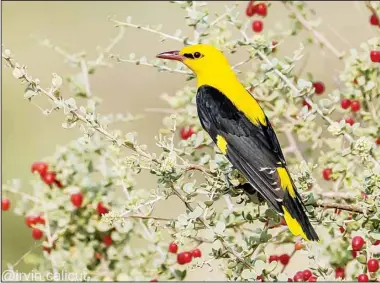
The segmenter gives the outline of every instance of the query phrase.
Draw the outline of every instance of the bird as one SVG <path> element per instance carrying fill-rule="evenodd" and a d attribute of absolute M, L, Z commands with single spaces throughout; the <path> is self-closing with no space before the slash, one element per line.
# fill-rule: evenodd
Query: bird
<path fill-rule="evenodd" d="M 296 236 L 300 236 L 307 241 L 319 241 L 319 238 L 308 218 L 305 207 L 289 172 L 286 161 L 276 134 L 268 118 L 257 101 L 239 80 L 224 54 L 217 48 L 207 44 L 187 45 L 180 50 L 169 51 L 158 54 L 157 58 L 180 61 L 194 73 L 197 79 L 196 107 L 201 126 L 208 133 L 212 140 L 233 166 L 244 176 L 255 191 L 259 193 L 276 212 L 283 216 L 291 233 Z"/>

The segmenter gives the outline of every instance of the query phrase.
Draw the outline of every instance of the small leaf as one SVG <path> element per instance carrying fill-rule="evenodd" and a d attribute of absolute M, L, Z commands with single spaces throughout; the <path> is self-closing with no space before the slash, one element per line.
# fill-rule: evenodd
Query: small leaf
<path fill-rule="evenodd" d="M 366 263 L 366 256 L 364 255 L 360 255 L 356 257 L 356 260 L 361 263 L 364 264 Z"/>
<path fill-rule="evenodd" d="M 215 228 L 214 229 L 215 233 L 216 233 L 220 234 L 224 232 L 226 227 L 224 222 L 221 222 L 221 221 L 217 223 Z"/>

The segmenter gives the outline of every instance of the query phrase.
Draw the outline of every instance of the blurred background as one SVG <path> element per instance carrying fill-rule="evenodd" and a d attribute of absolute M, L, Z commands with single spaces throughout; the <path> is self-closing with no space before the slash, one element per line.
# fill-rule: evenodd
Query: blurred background
<path fill-rule="evenodd" d="M 52 77 L 52 73 L 57 73 L 63 77 L 78 72 L 63 62 L 64 58 L 52 50 L 39 45 L 36 38 L 48 38 L 54 44 L 72 53 L 86 51 L 89 58 L 95 58 L 97 54 L 96 46 L 106 47 L 118 31 L 107 18 L 114 15 L 119 20 L 124 21 L 127 16 L 132 16 L 132 22 L 136 24 L 163 24 L 162 31 L 172 34 L 178 29 L 188 30 L 184 20 L 185 12 L 178 5 L 162 2 L 130 1 L 126 2 L 98 1 L 81 2 L 73 1 L 22 1 L 12 2 L 2 2 L 2 47 L 10 49 L 19 63 L 26 64 L 31 75 L 40 79 L 42 85 L 47 87 Z M 35 178 L 30 171 L 30 167 L 33 162 L 53 154 L 57 145 L 63 145 L 80 135 L 79 129 L 66 130 L 61 127 L 63 115 L 56 113 L 45 117 L 39 109 L 23 98 L 24 87 L 12 75 L 10 69 L 2 67 L 2 182 L 18 177 L 24 182 L 23 190 L 28 191 L 28 179 Z M 168 107 L 159 97 L 163 93 L 172 94 L 187 84 L 193 85 L 195 81 L 186 82 L 181 74 L 159 73 L 153 68 L 123 63 L 117 64 L 114 60 L 110 59 L 114 66 L 110 68 L 100 68 L 90 79 L 93 93 L 104 100 L 98 112 L 103 114 L 114 113 L 122 113 L 145 114 L 146 118 L 122 127 L 123 131 L 137 131 L 141 142 L 146 143 L 150 148 L 154 148 L 154 137 L 161 125 L 163 114 L 144 112 L 145 108 Z M 334 45 L 338 50 L 346 50 L 359 47 L 360 43 L 376 35 L 369 24 L 369 13 L 364 4 L 357 1 L 348 2 L 328 1 L 313 1 L 308 4 L 324 21 L 319 29 Z M 24 219 L 15 215 L 11 212 L 2 213 L 2 267 L 9 263 L 13 264 L 34 246 L 31 231 L 24 223 Z M 168 40 L 160 44 L 158 36 L 139 30 L 128 28 L 124 38 L 113 51 L 124 59 L 132 52 L 151 59 L 159 52 L 181 48 L 181 43 Z M 316 46 L 306 48 L 310 57 L 305 72 L 312 72 L 314 79 L 324 82 L 328 92 L 334 88 L 334 77 L 344 65 L 327 50 L 323 52 Z M 273 2 L 264 21 L 264 33 L 275 28 L 278 23 L 286 24 L 288 20 L 288 12 L 280 2 Z M 289 37 L 279 49 L 278 56 L 290 55 L 308 33 L 304 32 L 301 36 Z M 226 3 L 216 1 L 209 4 L 211 18 L 214 12 L 222 12 Z M 190 273 L 189 279 L 207 279 L 201 274 Z M 28 271 L 31 267 L 21 262 L 17 269 L 21 271 Z M 239 8 L 244 19 L 246 3 L 242 2 Z M 231 64 L 240 61 L 239 55 L 230 58 Z M 18 200 L 9 195 L 12 203 Z M 47 103 L 43 99 L 35 103 Z M 291 261 L 295 267 L 298 261 Z M 176 210 L 176 205 L 170 209 Z"/>

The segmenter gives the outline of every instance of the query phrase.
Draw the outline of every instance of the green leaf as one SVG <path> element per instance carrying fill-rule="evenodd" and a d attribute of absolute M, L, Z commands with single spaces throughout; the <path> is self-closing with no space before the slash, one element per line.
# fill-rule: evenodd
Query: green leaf
<path fill-rule="evenodd" d="M 356 256 L 356 260 L 361 263 L 364 264 L 366 264 L 367 260 L 366 262 L 366 256 L 365 255 L 361 255 L 357 257 Z"/>
<path fill-rule="evenodd" d="M 182 271 L 178 270 L 175 270 L 175 276 L 181 280 L 182 280 L 186 277 L 187 271 L 186 269 Z"/>
<path fill-rule="evenodd" d="M 368 234 L 371 235 L 369 236 L 376 240 L 380 240 L 380 233 L 376 233 L 372 232 Z"/>

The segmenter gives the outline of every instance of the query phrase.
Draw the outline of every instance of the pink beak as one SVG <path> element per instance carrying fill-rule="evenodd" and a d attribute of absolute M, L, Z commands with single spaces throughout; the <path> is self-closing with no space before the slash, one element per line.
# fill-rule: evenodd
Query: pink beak
<path fill-rule="evenodd" d="M 155 56 L 158 58 L 171 60 L 182 61 L 186 58 L 184 56 L 179 54 L 179 51 L 167 51 L 169 52 L 164 52 L 157 55 Z"/>

